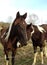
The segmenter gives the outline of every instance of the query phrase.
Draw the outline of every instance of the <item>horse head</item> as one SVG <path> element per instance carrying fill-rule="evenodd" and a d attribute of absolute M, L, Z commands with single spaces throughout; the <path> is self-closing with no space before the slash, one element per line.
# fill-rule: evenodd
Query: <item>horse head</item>
<path fill-rule="evenodd" d="M 17 11 L 16 18 L 15 19 L 10 27 L 11 30 L 8 31 L 8 34 L 10 34 L 8 39 L 11 39 L 11 42 L 16 36 L 16 39 L 18 39 L 18 40 L 21 44 L 23 46 L 27 44 L 27 39 L 26 28 L 26 24 L 25 20 L 27 16 L 27 13 L 23 14 L 25 15 L 20 15 L 19 11 L 18 13 Z M 11 26 L 12 26 L 12 27 L 11 28 Z M 15 41 L 16 41 L 16 40 L 15 40 Z"/>

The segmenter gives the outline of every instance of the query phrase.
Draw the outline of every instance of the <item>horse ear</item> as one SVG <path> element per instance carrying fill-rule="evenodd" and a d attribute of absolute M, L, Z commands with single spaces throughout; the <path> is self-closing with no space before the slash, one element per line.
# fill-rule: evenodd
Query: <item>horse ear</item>
<path fill-rule="evenodd" d="M 27 14 L 26 12 L 23 16 L 24 20 L 25 18 L 26 20 Z"/>
<path fill-rule="evenodd" d="M 16 18 L 19 18 L 20 16 L 19 10 L 16 15 Z"/>

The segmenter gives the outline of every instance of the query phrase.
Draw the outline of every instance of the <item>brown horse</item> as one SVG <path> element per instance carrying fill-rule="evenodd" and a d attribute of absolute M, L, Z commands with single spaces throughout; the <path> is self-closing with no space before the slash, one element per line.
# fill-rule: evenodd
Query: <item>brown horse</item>
<path fill-rule="evenodd" d="M 28 40 L 31 38 L 33 44 L 34 52 L 35 53 L 34 56 L 34 60 L 32 65 L 35 65 L 36 61 L 37 53 L 38 55 L 37 49 L 37 45 L 38 47 L 39 45 L 41 54 L 42 64 L 44 63 L 43 60 L 43 52 L 45 52 L 45 45 L 44 41 L 47 40 L 47 25 L 45 24 L 38 26 L 32 24 L 32 23 L 29 25 L 27 25 L 27 29 L 25 30 L 27 30 L 27 34 Z M 43 51 L 43 49 L 44 49 L 44 50 Z"/>
<path fill-rule="evenodd" d="M 27 14 L 26 12 L 24 15 L 20 15 L 19 11 L 18 13 L 17 11 L 16 18 L 13 22 L 8 29 L 3 29 L 1 30 L 1 34 L 0 39 L 4 48 L 5 56 L 5 57 L 7 61 L 6 60 L 6 65 L 8 65 L 8 59 L 9 61 L 8 55 L 9 51 L 12 51 L 12 65 L 14 65 L 14 61 L 15 55 L 17 49 L 17 45 L 18 47 L 21 46 L 26 46 L 27 45 L 27 41 L 26 28 L 26 22 L 25 21 Z M 19 42 L 20 42 L 20 44 L 16 43 Z"/>
<path fill-rule="evenodd" d="M 39 26 L 43 27 L 46 31 L 45 36 L 45 40 L 47 40 L 47 24 L 43 24 Z"/>

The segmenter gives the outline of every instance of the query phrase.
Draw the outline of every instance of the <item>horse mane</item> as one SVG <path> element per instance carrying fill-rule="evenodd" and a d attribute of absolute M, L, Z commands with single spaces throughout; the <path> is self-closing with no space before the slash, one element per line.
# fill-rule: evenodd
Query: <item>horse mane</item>
<path fill-rule="evenodd" d="M 8 40 L 10 33 L 13 23 L 12 21 L 11 23 L 8 30 L 7 35 L 5 38 L 6 42 Z"/>
<path fill-rule="evenodd" d="M 31 23 L 27 25 L 27 29 L 31 27 L 32 23 Z"/>

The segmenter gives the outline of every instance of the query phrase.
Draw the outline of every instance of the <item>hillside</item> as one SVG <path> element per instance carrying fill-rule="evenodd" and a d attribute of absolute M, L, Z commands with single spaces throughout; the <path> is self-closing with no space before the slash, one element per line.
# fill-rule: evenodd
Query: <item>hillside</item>
<path fill-rule="evenodd" d="M 8 27 L 9 25 L 9 23 L 0 22 L 0 26 L 4 27 Z"/>

